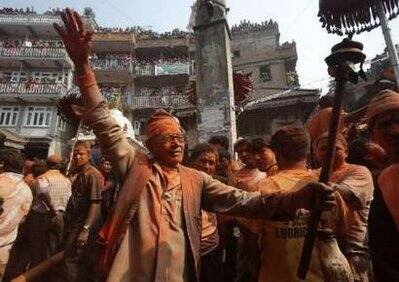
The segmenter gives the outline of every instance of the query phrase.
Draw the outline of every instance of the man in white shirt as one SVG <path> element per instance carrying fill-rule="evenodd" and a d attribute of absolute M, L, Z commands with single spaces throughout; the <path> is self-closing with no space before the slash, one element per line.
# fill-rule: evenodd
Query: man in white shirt
<path fill-rule="evenodd" d="M 0 163 L 3 167 L 4 172 L 0 174 L 0 197 L 4 200 L 3 205 L 3 212 L 0 216 L 0 273 L 2 276 L 9 257 L 9 253 L 18 234 L 18 228 L 29 210 L 33 199 L 31 191 L 29 187 L 23 180 L 22 170 L 23 162 L 19 152 L 8 150 L 2 150 L 0 153 Z"/>

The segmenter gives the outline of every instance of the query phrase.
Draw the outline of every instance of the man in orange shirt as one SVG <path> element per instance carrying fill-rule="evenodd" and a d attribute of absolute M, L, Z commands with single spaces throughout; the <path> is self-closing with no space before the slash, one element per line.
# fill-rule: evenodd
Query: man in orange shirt
<path fill-rule="evenodd" d="M 306 209 L 298 209 L 294 218 L 287 220 L 277 220 L 273 221 L 265 220 L 250 220 L 238 218 L 238 221 L 260 236 L 261 248 L 261 263 L 258 281 L 263 282 L 285 281 L 290 282 L 298 281 L 296 274 L 306 233 L 309 216 L 309 211 Z M 293 127 L 287 127 L 279 130 L 274 134 L 271 140 L 271 144 L 276 154 L 279 169 L 277 173 L 258 182 L 255 188 L 263 194 L 273 193 L 279 191 L 294 191 L 311 183 L 317 180 L 317 174 L 307 168 L 307 157 L 309 153 L 310 145 L 310 141 L 309 137 L 303 128 Z M 344 202 L 338 193 L 334 193 L 336 203 L 336 207 L 333 211 L 326 213 L 323 222 L 324 225 L 339 234 L 343 234 L 345 225 L 346 211 L 346 207 Z M 317 249 L 315 249 L 311 262 L 309 271 L 307 281 L 323 281 L 323 275 L 320 263 L 318 259 Z"/>

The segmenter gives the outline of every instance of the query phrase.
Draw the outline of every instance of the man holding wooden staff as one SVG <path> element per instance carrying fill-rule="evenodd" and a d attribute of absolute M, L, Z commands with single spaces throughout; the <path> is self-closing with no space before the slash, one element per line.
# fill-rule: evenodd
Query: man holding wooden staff
<path fill-rule="evenodd" d="M 83 120 L 95 133 L 105 157 L 110 161 L 123 181 L 121 191 L 114 211 L 100 233 L 103 247 L 99 264 L 104 278 L 108 281 L 199 281 L 201 224 L 201 209 L 216 212 L 262 219 L 273 219 L 293 216 L 298 208 L 312 208 L 313 204 L 324 210 L 334 207 L 334 198 L 331 194 L 332 190 L 324 184 L 312 183 L 293 191 L 272 193 L 265 195 L 243 191 L 223 184 L 202 172 L 181 165 L 184 152 L 184 136 L 177 119 L 164 111 L 158 111 L 149 119 L 146 131 L 147 139 L 146 144 L 152 156 L 141 154 L 132 147 L 110 113 L 99 91 L 94 74 L 89 65 L 90 38 L 79 15 L 74 11 L 67 9 L 61 15 L 66 28 L 55 25 L 75 66 L 77 82 L 81 91 L 85 108 Z"/>

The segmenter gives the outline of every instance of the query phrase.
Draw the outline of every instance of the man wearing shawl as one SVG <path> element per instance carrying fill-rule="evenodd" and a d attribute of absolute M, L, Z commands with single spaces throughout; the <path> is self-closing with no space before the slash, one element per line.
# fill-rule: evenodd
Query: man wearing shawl
<path fill-rule="evenodd" d="M 369 221 L 370 247 L 372 257 L 375 276 L 378 281 L 399 281 L 399 175 L 399 94 L 391 90 L 384 90 L 371 101 L 367 113 L 367 119 L 372 139 L 384 149 L 392 164 L 381 173 L 376 184 L 374 196 L 374 200 L 371 206 Z"/>
<path fill-rule="evenodd" d="M 83 121 L 93 129 L 100 144 L 105 158 L 109 160 L 123 181 L 120 193 L 114 211 L 99 234 L 103 245 L 99 266 L 107 281 L 199 281 L 201 225 L 201 209 L 221 213 L 265 219 L 279 218 L 292 216 L 299 207 L 310 208 L 314 199 L 324 209 L 331 208 L 334 204 L 330 188 L 322 184 L 309 185 L 295 191 L 277 192 L 262 196 L 258 193 L 250 193 L 225 185 L 202 172 L 181 165 L 184 151 L 184 138 L 177 119 L 164 111 L 156 112 L 148 122 L 146 133 L 147 137 L 147 146 L 153 156 L 143 155 L 133 148 L 116 122 L 111 116 L 109 110 L 100 93 L 93 73 L 88 62 L 90 47 L 90 34 L 86 33 L 83 22 L 77 13 L 68 9 L 61 16 L 65 24 L 65 30 L 55 23 L 55 27 L 62 38 L 76 69 L 76 80 L 81 90 L 85 108 Z"/>
<path fill-rule="evenodd" d="M 366 167 L 358 165 L 350 164 L 346 162 L 347 154 L 347 142 L 341 134 L 337 134 L 336 152 L 332 170 L 331 181 L 344 200 L 348 208 L 348 218 L 350 218 L 350 222 L 347 229 L 343 235 L 342 242 L 343 252 L 347 259 L 351 267 L 355 282 L 368 282 L 368 273 L 370 262 L 367 231 L 370 206 L 373 198 L 373 192 L 374 188 L 372 175 Z M 318 163 L 323 164 L 327 154 L 328 133 L 324 133 L 315 143 L 315 156 Z"/>

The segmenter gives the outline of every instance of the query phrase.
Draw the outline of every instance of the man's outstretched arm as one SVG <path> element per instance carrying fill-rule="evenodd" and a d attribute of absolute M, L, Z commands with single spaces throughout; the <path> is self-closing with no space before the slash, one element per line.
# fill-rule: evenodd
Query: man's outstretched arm
<path fill-rule="evenodd" d="M 296 210 L 302 208 L 310 210 L 315 206 L 322 210 L 328 210 L 335 206 L 335 199 L 332 194 L 333 190 L 329 187 L 321 183 L 311 183 L 294 191 L 290 191 L 278 192 L 261 195 L 261 192 L 248 192 L 228 186 L 208 176 L 204 176 L 204 184 L 202 192 L 202 208 L 208 211 L 258 219 L 286 219 L 295 215 Z"/>
<path fill-rule="evenodd" d="M 135 150 L 130 144 L 119 126 L 111 116 L 108 108 L 103 99 L 97 84 L 94 73 L 90 66 L 89 62 L 91 35 L 85 28 L 83 21 L 77 12 L 70 9 L 67 9 L 60 14 L 65 26 L 63 28 L 54 22 L 54 27 L 62 39 L 66 48 L 68 54 L 75 65 L 76 81 L 82 94 L 84 108 L 83 112 L 83 120 L 94 132 L 101 146 L 103 155 L 109 160 L 121 176 L 125 175 L 133 163 L 135 155 Z"/>

